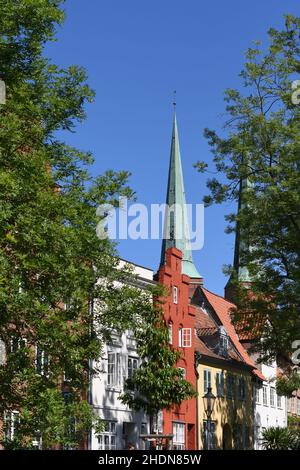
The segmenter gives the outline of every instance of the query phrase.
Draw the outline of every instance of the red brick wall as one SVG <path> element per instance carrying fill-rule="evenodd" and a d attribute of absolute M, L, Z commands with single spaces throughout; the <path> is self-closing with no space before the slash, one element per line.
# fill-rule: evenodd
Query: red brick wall
<path fill-rule="evenodd" d="M 189 303 L 189 291 L 190 277 L 181 274 L 181 264 L 182 256 L 180 251 L 175 248 L 169 248 L 166 253 L 166 264 L 159 269 L 157 279 L 159 283 L 169 288 L 169 294 L 164 305 L 164 316 L 167 324 L 172 320 L 173 330 L 173 346 L 180 349 L 182 353 L 182 358 L 178 361 L 177 366 L 186 369 L 186 380 L 190 382 L 196 391 L 196 379 L 194 367 L 194 332 L 195 312 L 193 307 Z M 173 421 L 185 422 L 185 443 L 186 449 L 197 449 L 196 436 L 196 424 L 197 420 L 196 409 L 196 398 L 185 401 L 179 406 L 169 411 L 163 411 L 163 432 L 169 434 L 173 434 Z M 180 327 L 187 328 L 191 328 L 191 347 L 187 348 L 179 348 L 179 331 Z M 173 288 L 175 285 L 178 290 L 178 302 L 176 305 L 173 300 Z"/>

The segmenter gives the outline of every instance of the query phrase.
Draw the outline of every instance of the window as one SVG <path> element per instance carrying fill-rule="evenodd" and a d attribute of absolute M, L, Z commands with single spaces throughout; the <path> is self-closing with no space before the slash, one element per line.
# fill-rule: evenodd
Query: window
<path fill-rule="evenodd" d="M 10 340 L 10 353 L 15 353 L 26 346 L 26 339 L 18 336 L 14 334 Z"/>
<path fill-rule="evenodd" d="M 264 406 L 268 406 L 267 391 L 267 386 L 263 386 L 263 404 Z"/>
<path fill-rule="evenodd" d="M 168 324 L 168 330 L 169 340 L 169 344 L 173 344 L 173 323 L 170 321 Z"/>
<path fill-rule="evenodd" d="M 210 386 L 211 388 L 211 371 L 206 369 L 204 369 L 203 374 L 204 392 L 205 394 Z"/>
<path fill-rule="evenodd" d="M 246 398 L 246 389 L 245 382 L 244 378 L 239 378 L 239 382 L 238 386 L 239 392 L 239 399 L 241 400 L 245 400 Z"/>
<path fill-rule="evenodd" d="M 179 367 L 178 370 L 179 370 L 181 374 L 181 378 L 185 380 L 186 378 L 186 370 L 185 368 Z"/>
<path fill-rule="evenodd" d="M 272 386 L 270 389 L 270 403 L 271 407 L 275 407 L 275 390 Z"/>
<path fill-rule="evenodd" d="M 128 357 L 128 361 L 127 376 L 130 380 L 132 378 L 135 372 L 138 367 L 138 358 Z"/>
<path fill-rule="evenodd" d="M 227 356 L 228 350 L 228 336 L 224 326 L 220 326 L 219 329 L 219 346 L 220 354 L 224 356 Z"/>
<path fill-rule="evenodd" d="M 216 425 L 215 421 L 211 421 L 203 420 L 202 436 L 203 448 L 205 450 L 209 449 L 213 450 L 217 449 Z"/>
<path fill-rule="evenodd" d="M 222 372 L 217 372 L 216 375 L 216 384 L 217 396 L 222 397 L 224 397 L 225 394 L 224 389 L 224 373 Z"/>
<path fill-rule="evenodd" d="M 121 361 L 120 354 L 118 353 L 108 353 L 108 364 L 107 383 L 109 387 L 116 387 L 120 386 L 121 382 Z"/>
<path fill-rule="evenodd" d="M 185 425 L 184 423 L 180 423 L 174 422 L 173 425 L 173 449 L 176 450 L 184 450 L 185 448 Z"/>
<path fill-rule="evenodd" d="M 234 399 L 235 397 L 235 378 L 232 374 L 228 374 L 227 377 L 227 397 L 231 399 Z"/>
<path fill-rule="evenodd" d="M 242 450 L 243 448 L 243 428 L 241 424 L 237 424 L 236 426 L 235 435 L 235 440 L 234 438 L 235 444 L 235 449 L 238 450 Z"/>
<path fill-rule="evenodd" d="M 163 412 L 160 410 L 157 414 L 153 416 L 153 433 L 156 434 L 162 434 L 163 432 Z"/>
<path fill-rule="evenodd" d="M 254 436 L 255 450 L 259 450 L 260 446 L 261 433 L 261 429 L 260 426 L 256 426 L 254 429 Z"/>
<path fill-rule="evenodd" d="M 178 304 L 178 288 L 175 286 L 173 286 L 173 302 L 174 304 Z"/>
<path fill-rule="evenodd" d="M 8 440 L 12 440 L 16 437 L 15 436 L 20 420 L 19 416 L 19 412 L 15 411 L 11 411 L 13 412 L 6 412 L 4 416 L 5 428 L 5 438 Z"/>
<path fill-rule="evenodd" d="M 277 395 L 277 408 L 282 408 L 282 396 L 278 394 Z"/>
<path fill-rule="evenodd" d="M 297 401 L 297 414 L 300 415 L 300 399 L 298 396 Z"/>
<path fill-rule="evenodd" d="M 49 356 L 38 346 L 36 346 L 36 356 L 35 361 L 36 369 L 38 374 L 48 376 L 49 372 Z"/>
<path fill-rule="evenodd" d="M 191 328 L 180 328 L 179 331 L 179 347 L 186 348 L 187 348 L 191 347 L 192 343 L 192 339 Z"/>
<path fill-rule="evenodd" d="M 106 421 L 104 431 L 99 435 L 98 436 L 98 450 L 116 450 L 116 422 L 112 421 Z"/>
<path fill-rule="evenodd" d="M 260 402 L 260 389 L 258 385 L 254 385 L 254 395 L 255 403 L 259 404 Z"/>

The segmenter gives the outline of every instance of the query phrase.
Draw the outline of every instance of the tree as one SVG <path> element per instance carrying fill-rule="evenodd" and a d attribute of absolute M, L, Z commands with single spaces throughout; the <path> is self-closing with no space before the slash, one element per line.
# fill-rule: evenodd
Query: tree
<path fill-rule="evenodd" d="M 212 149 L 216 171 L 221 176 L 208 180 L 210 195 L 205 198 L 206 204 L 239 200 L 241 182 L 249 181 L 248 189 L 242 193 L 243 203 L 238 215 L 230 214 L 226 217 L 230 224 L 229 231 L 237 229 L 243 234 L 246 248 L 242 254 L 241 264 L 248 267 L 251 278 L 251 296 L 247 285 L 235 281 L 237 309 L 235 313 L 235 319 L 240 328 L 244 327 L 246 333 L 257 331 L 257 347 L 265 358 L 279 354 L 290 357 L 293 349 L 293 341 L 300 338 L 300 194 L 299 190 L 300 184 L 300 108 L 296 99 L 298 95 L 297 84 L 294 80 L 300 76 L 300 19 L 289 15 L 285 19 L 285 29 L 279 32 L 272 27 L 269 31 L 270 45 L 264 53 L 258 43 L 247 51 L 245 69 L 240 73 L 244 87 L 241 91 L 230 89 L 225 92 L 226 110 L 229 116 L 222 136 L 211 130 L 205 129 L 205 135 Z M 198 171 L 205 171 L 207 164 L 198 161 Z"/>
<path fill-rule="evenodd" d="M 121 399 L 125 403 L 135 410 L 144 409 L 147 414 L 154 417 L 160 410 L 169 409 L 174 405 L 179 405 L 182 401 L 195 396 L 195 391 L 190 383 L 183 379 L 180 369 L 174 367 L 181 355 L 179 351 L 173 348 L 169 343 L 169 333 L 164 320 L 161 306 L 164 296 L 164 292 L 162 286 L 158 286 L 151 292 L 156 301 L 154 307 L 149 308 L 146 300 L 141 310 L 143 313 L 142 321 L 136 323 L 134 330 L 135 336 L 137 343 L 137 349 L 139 356 L 142 360 L 141 367 L 135 371 L 134 375 L 126 381 L 126 389 Z"/>
<path fill-rule="evenodd" d="M 118 207 L 119 196 L 132 197 L 134 192 L 127 185 L 128 172 L 107 171 L 103 176 L 91 177 L 89 169 L 93 162 L 92 155 L 69 146 L 57 137 L 57 130 L 73 131 L 77 122 L 85 118 L 85 104 L 93 100 L 93 93 L 87 85 L 85 71 L 76 65 L 62 70 L 43 56 L 44 43 L 55 40 L 55 28 L 63 23 L 63 0 L 0 0 L 0 76 L 6 85 L 6 104 L 0 104 L 0 341 L 3 351 L 0 369 L 0 416 L 5 418 L 7 433 L 1 440 L 7 448 L 32 448 L 32 442 L 41 437 L 44 449 L 55 446 L 78 447 L 85 433 L 93 424 L 98 426 L 85 396 L 89 378 L 89 360 L 98 360 L 104 342 L 109 340 L 112 328 L 123 331 L 142 321 L 141 309 L 136 289 L 128 284 L 131 274 L 128 269 L 120 269 L 115 245 L 108 239 L 99 240 L 95 231 L 100 218 L 95 214 L 97 206 L 108 203 Z M 101 302 L 101 313 L 95 313 L 92 304 L 94 298 Z M 62 383 L 65 372 L 68 377 L 67 387 Z M 14 422 L 14 435 L 9 434 L 10 425 Z M 148 310 L 153 307 L 148 295 Z"/>

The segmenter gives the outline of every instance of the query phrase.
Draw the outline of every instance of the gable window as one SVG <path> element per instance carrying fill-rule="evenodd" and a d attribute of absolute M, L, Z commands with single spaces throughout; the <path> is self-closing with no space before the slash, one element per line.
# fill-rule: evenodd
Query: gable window
<path fill-rule="evenodd" d="M 174 304 L 178 304 L 178 288 L 175 286 L 173 286 L 173 302 Z"/>
<path fill-rule="evenodd" d="M 263 388 L 263 404 L 264 406 L 268 406 L 267 391 L 267 386 L 264 385 Z"/>
<path fill-rule="evenodd" d="M 238 385 L 239 393 L 239 399 L 241 400 L 245 400 L 246 396 L 246 392 L 245 379 L 243 378 L 239 378 L 239 387 Z"/>
<path fill-rule="evenodd" d="M 225 393 L 224 388 L 224 372 L 217 372 L 216 375 L 216 384 L 217 396 L 220 397 L 224 397 Z"/>
<path fill-rule="evenodd" d="M 137 358 L 129 357 L 128 358 L 127 376 L 130 380 L 132 378 L 134 374 L 138 367 L 138 360 Z"/>
<path fill-rule="evenodd" d="M 211 388 L 211 370 L 205 369 L 204 368 L 203 375 L 204 393 L 205 394 L 208 390 L 208 388 Z"/>
<path fill-rule="evenodd" d="M 38 346 L 36 346 L 36 360 L 35 358 L 36 369 L 38 374 L 48 376 L 49 372 L 49 358 L 47 354 Z"/>
<path fill-rule="evenodd" d="M 176 450 L 184 450 L 185 448 L 185 424 L 183 423 L 174 422 L 173 425 L 173 449 Z"/>
<path fill-rule="evenodd" d="M 116 429 L 116 422 L 112 421 L 105 421 L 104 426 L 104 432 L 98 435 L 98 450 L 116 450 L 116 436 L 117 438 Z"/>
<path fill-rule="evenodd" d="M 186 348 L 187 348 L 191 347 L 192 343 L 192 337 L 191 328 L 180 328 L 179 331 L 179 347 Z"/>
<path fill-rule="evenodd" d="M 168 330 L 169 340 L 169 344 L 173 344 L 173 323 L 170 321 L 168 324 Z"/>
<path fill-rule="evenodd" d="M 109 387 L 116 387 L 120 386 L 121 382 L 121 358 L 119 353 L 114 353 L 110 352 L 109 354 L 108 352 L 108 358 L 107 379 L 107 383 Z"/>
<path fill-rule="evenodd" d="M 232 374 L 228 374 L 227 377 L 227 397 L 231 399 L 234 399 L 235 397 L 235 378 Z"/>

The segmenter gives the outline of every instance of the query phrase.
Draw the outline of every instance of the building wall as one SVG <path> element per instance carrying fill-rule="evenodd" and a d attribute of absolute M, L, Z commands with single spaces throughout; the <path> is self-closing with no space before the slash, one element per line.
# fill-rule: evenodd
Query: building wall
<path fill-rule="evenodd" d="M 223 365 L 217 364 L 210 360 L 206 362 L 203 359 L 198 366 L 198 415 L 199 449 L 205 448 L 204 423 L 207 419 L 204 408 L 203 399 L 203 395 L 207 392 L 204 389 L 204 370 L 209 370 L 211 373 L 211 381 L 212 393 L 217 397 L 215 403 L 211 418 L 215 425 L 215 437 L 214 448 L 223 449 L 223 440 L 226 439 L 226 447 L 235 449 L 238 448 L 253 448 L 253 416 L 252 383 L 252 373 L 246 369 L 234 367 L 229 364 Z M 223 373 L 224 377 L 224 396 L 218 396 L 216 384 L 216 372 Z M 227 377 L 229 373 L 235 378 L 235 391 L 234 398 L 228 398 Z M 245 382 L 245 399 L 239 399 L 238 382 L 242 378 Z M 247 443 L 246 433 L 249 437 L 249 442 Z"/>
<path fill-rule="evenodd" d="M 261 364 L 260 367 L 263 374 L 267 380 L 260 385 L 255 385 L 256 390 L 254 390 L 254 427 L 255 449 L 262 449 L 260 440 L 263 430 L 269 427 L 283 427 L 287 426 L 287 400 L 285 396 L 277 397 L 275 378 L 276 380 L 277 365 L 274 360 L 271 364 Z"/>
<path fill-rule="evenodd" d="M 92 368 L 100 371 L 93 377 L 90 384 L 90 402 L 96 415 L 106 422 L 106 430 L 98 436 L 93 429 L 89 439 L 89 449 L 96 450 L 100 449 L 107 450 L 109 449 L 116 450 L 126 449 L 129 444 L 133 444 L 136 449 L 145 449 L 145 444 L 140 438 L 140 434 L 149 434 L 149 418 L 143 411 L 139 412 L 134 412 L 120 401 L 120 396 L 124 389 L 124 382 L 128 375 L 129 365 L 129 359 L 132 363 L 139 364 L 139 360 L 136 349 L 135 341 L 130 331 L 128 331 L 121 335 L 113 334 L 111 343 L 104 346 L 103 353 L 101 361 L 91 364 Z M 134 272 L 137 274 L 141 282 L 140 286 L 150 284 L 153 279 L 153 271 L 139 266 L 133 265 Z M 121 265 L 125 264 L 122 260 Z"/>
<path fill-rule="evenodd" d="M 245 348 L 248 350 L 252 359 L 255 363 L 266 379 L 263 383 L 258 384 L 254 384 L 253 399 L 254 425 L 254 449 L 262 449 L 261 442 L 261 438 L 263 430 L 272 427 L 283 427 L 287 426 L 287 400 L 285 396 L 278 398 L 276 391 L 277 362 L 275 360 L 268 363 L 261 363 L 259 359 L 259 353 L 250 353 L 251 343 L 244 343 Z"/>
<path fill-rule="evenodd" d="M 185 379 L 190 382 L 196 391 L 196 378 L 194 364 L 194 336 L 195 310 L 189 303 L 188 293 L 190 281 L 189 277 L 181 274 L 181 252 L 175 248 L 169 248 L 166 253 L 166 264 L 159 269 L 157 277 L 158 282 L 166 287 L 169 292 L 164 305 L 164 315 L 166 323 L 171 327 L 172 345 L 181 351 L 182 357 L 178 362 L 177 366 L 185 370 Z M 168 434 L 179 434 L 184 430 L 184 444 L 181 433 L 180 442 L 176 442 L 176 435 L 174 435 L 173 444 L 176 448 L 197 449 L 196 428 L 196 398 L 184 401 L 180 406 L 175 407 L 169 411 L 163 410 L 163 433 Z M 190 330 L 190 345 L 184 348 L 179 339 L 182 329 Z M 177 300 L 174 296 L 174 288 L 177 288 Z M 178 432 L 174 432 L 177 428 Z"/>

